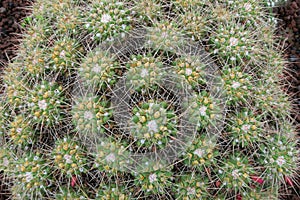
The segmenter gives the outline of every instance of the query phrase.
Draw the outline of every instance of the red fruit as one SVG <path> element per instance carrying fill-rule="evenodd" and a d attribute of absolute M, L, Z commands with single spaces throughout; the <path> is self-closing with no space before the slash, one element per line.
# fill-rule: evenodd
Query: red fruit
<path fill-rule="evenodd" d="M 241 194 L 237 194 L 236 200 L 242 200 L 242 195 Z"/>
<path fill-rule="evenodd" d="M 285 176 L 285 181 L 289 186 L 293 186 L 293 181 L 287 176 Z"/>
<path fill-rule="evenodd" d="M 75 186 L 77 183 L 77 177 L 76 176 L 72 176 L 71 183 L 71 187 L 75 187 Z"/>
<path fill-rule="evenodd" d="M 220 187 L 221 183 L 222 182 L 218 181 L 215 183 L 216 187 Z"/>
<path fill-rule="evenodd" d="M 263 184 L 264 180 L 263 179 L 259 177 L 254 175 L 255 176 L 250 176 L 253 181 L 259 183 L 259 184 Z"/>

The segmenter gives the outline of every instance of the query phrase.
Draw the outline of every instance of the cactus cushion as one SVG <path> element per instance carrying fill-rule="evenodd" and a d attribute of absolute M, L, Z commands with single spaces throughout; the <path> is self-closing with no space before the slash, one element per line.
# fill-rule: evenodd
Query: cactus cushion
<path fill-rule="evenodd" d="M 282 197 L 282 188 L 295 185 L 299 164 L 299 147 L 291 115 L 292 103 L 282 89 L 283 85 L 281 78 L 286 62 L 279 44 L 280 40 L 275 36 L 276 20 L 270 11 L 275 2 L 251 0 L 230 1 L 226 0 L 211 1 L 207 0 L 85 0 L 36 0 L 31 9 L 33 13 L 22 22 L 25 30 L 17 56 L 5 70 L 2 76 L 4 86 L 0 106 L 0 170 L 4 175 L 3 183 L 8 187 L 11 199 L 176 199 L 180 200 L 205 199 L 278 199 Z"/>

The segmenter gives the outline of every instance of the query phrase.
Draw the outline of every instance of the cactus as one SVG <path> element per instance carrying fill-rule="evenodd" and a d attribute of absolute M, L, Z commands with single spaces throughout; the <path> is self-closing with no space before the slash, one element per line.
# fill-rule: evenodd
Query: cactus
<path fill-rule="evenodd" d="M 11 199 L 204 199 L 280 199 L 281 187 L 292 186 L 299 170 L 299 147 L 295 132 L 295 126 L 290 118 L 292 111 L 292 103 L 282 89 L 280 75 L 285 69 L 285 61 L 274 34 L 276 27 L 276 19 L 270 11 L 275 1 L 183 0 L 94 0 L 56 0 L 52 1 L 38 0 L 32 5 L 32 15 L 24 19 L 22 26 L 26 29 L 17 56 L 3 72 L 4 93 L 0 97 L 0 171 L 5 174 L 5 183 L 9 187 Z"/>

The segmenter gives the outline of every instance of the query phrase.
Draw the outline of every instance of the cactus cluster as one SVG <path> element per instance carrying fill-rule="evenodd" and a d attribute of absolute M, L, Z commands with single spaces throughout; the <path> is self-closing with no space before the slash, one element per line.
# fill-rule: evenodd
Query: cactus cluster
<path fill-rule="evenodd" d="M 275 2 L 266 0 L 257 1 L 203 0 L 86 0 L 36 0 L 32 7 L 32 15 L 24 19 L 24 35 L 17 56 L 3 72 L 3 93 L 0 98 L 0 171 L 6 175 L 3 182 L 10 191 L 9 199 L 184 199 L 280 199 L 282 187 L 293 186 L 299 171 L 299 146 L 291 117 L 292 103 L 282 89 L 280 74 L 284 71 L 285 63 L 275 37 L 276 20 L 270 10 Z"/>

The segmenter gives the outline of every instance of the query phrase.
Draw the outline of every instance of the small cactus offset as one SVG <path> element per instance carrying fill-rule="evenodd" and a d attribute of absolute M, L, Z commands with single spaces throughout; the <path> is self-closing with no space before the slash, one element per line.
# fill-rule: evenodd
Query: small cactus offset
<path fill-rule="evenodd" d="M 282 188 L 293 187 L 299 174 L 299 143 L 291 116 L 293 103 L 281 88 L 284 87 L 280 78 L 286 64 L 275 33 L 277 20 L 270 11 L 272 7 L 284 2 L 264 0 L 237 1 L 221 0 L 214 1 L 204 0 L 86 0 L 36 0 L 32 7 L 32 14 L 23 20 L 24 34 L 17 56 L 3 72 L 3 93 L 0 98 L 0 172 L 4 174 L 3 182 L 10 191 L 9 199 L 93 199 L 97 200 L 122 199 L 176 199 L 180 200 L 205 199 L 281 199 Z"/>

